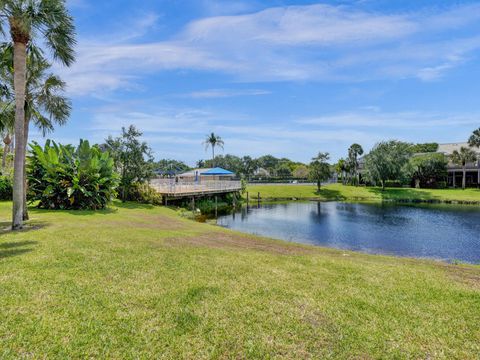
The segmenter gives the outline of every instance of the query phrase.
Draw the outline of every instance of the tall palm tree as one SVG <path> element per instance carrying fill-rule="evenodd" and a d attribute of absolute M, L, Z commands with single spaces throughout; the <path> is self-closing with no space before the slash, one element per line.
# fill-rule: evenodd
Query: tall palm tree
<path fill-rule="evenodd" d="M 476 129 L 476 131 L 475 129 L 470 137 L 468 142 L 471 147 L 475 147 L 479 149 L 480 149 L 480 128 Z M 478 170 L 477 174 L 477 186 L 480 187 L 480 153 L 478 154 L 477 155 L 477 166 Z"/>
<path fill-rule="evenodd" d="M 0 5 L 0 27 L 1 31 L 8 24 L 13 45 L 14 90 L 15 94 L 15 147 L 12 230 L 22 229 L 23 225 L 24 175 L 24 166 L 26 147 L 24 143 L 25 135 L 25 118 L 27 51 L 34 41 L 44 43 L 52 52 L 54 58 L 67 66 L 71 65 L 74 60 L 75 30 L 73 19 L 67 10 L 65 0 L 1 0 Z"/>
<path fill-rule="evenodd" d="M 363 155 L 364 151 L 361 145 L 355 143 L 353 144 L 352 144 L 348 150 L 348 162 L 352 173 L 352 177 L 354 180 L 354 185 L 358 185 L 359 181 L 358 168 L 359 167 L 358 158 L 359 156 Z"/>
<path fill-rule="evenodd" d="M 44 135 L 49 132 L 54 130 L 55 125 L 64 125 L 70 116 L 71 108 L 70 101 L 63 95 L 66 85 L 60 78 L 52 74 L 46 73 L 51 66 L 44 58 L 33 52 L 27 56 L 26 89 L 24 133 L 24 147 L 28 145 L 29 127 L 32 122 Z M 13 90 L 14 75 L 13 68 L 13 50 L 12 46 L 8 44 L 0 47 L 0 78 L 3 82 L 2 94 L 6 100 L 10 99 L 11 108 L 13 108 L 14 99 Z M 26 173 L 26 164 L 24 160 L 24 181 L 23 220 L 28 220 L 28 211 L 26 197 L 27 188 Z M 7 106 L 5 117 L 12 113 Z"/>
<path fill-rule="evenodd" d="M 463 177 L 462 178 L 462 189 L 466 189 L 466 167 L 467 163 L 476 161 L 476 153 L 472 150 L 469 148 L 465 147 L 461 147 L 460 151 L 455 150 L 452 154 L 451 159 L 453 163 L 462 166 Z"/>
<path fill-rule="evenodd" d="M 220 136 L 215 134 L 212 132 L 211 134 L 207 135 L 206 139 L 204 142 L 204 144 L 207 151 L 210 146 L 212 150 L 212 166 L 215 167 L 215 149 L 217 146 L 223 149 L 224 145 L 224 141 L 223 140 Z"/>

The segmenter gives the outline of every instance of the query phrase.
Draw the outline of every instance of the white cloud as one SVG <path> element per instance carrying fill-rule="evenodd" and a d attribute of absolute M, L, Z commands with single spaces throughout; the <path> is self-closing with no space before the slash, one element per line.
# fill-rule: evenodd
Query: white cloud
<path fill-rule="evenodd" d="M 163 41 L 138 43 L 133 40 L 152 27 L 156 21 L 155 14 L 147 14 L 137 22 L 128 27 L 131 36 L 109 34 L 111 40 L 93 41 L 81 40 L 78 49 L 78 61 L 72 68 L 62 71 L 73 94 L 84 94 L 119 89 L 130 90 L 140 77 L 163 71 L 182 70 L 204 71 L 229 74 L 233 80 L 254 82 L 271 81 L 359 81 L 373 79 L 399 79 L 416 77 L 425 81 L 441 78 L 448 70 L 470 60 L 480 48 L 480 38 L 469 27 L 480 23 L 480 4 L 451 7 L 441 11 L 436 9 L 414 13 L 384 14 L 369 12 L 350 6 L 308 5 L 270 8 L 250 14 L 211 17 L 191 22 L 177 35 Z"/>

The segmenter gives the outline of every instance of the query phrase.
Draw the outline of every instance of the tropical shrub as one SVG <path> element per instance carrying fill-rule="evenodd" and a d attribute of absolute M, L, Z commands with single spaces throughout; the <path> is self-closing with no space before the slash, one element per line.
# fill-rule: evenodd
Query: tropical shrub
<path fill-rule="evenodd" d="M 0 176 L 0 200 L 12 200 L 12 196 L 13 190 L 11 178 L 6 176 Z"/>
<path fill-rule="evenodd" d="M 90 209 L 95 210 L 104 208 L 115 197 L 118 183 L 118 177 L 115 172 L 113 160 L 107 152 L 102 153 L 97 146 L 90 146 L 89 141 L 81 140 L 78 148 L 68 145 L 60 145 L 48 140 L 43 148 L 36 143 L 31 145 L 31 155 L 29 159 L 27 171 L 28 185 L 28 198 L 30 202 L 38 201 L 38 207 L 49 209 Z"/>
<path fill-rule="evenodd" d="M 158 205 L 162 205 L 162 196 L 153 188 L 147 183 L 137 183 L 132 184 L 126 200 L 133 201 L 145 204 Z"/>

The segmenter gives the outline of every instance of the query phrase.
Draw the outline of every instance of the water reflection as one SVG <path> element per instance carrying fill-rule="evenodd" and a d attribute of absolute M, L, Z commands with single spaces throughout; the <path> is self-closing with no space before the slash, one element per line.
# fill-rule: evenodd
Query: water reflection
<path fill-rule="evenodd" d="M 480 208 L 468 206 L 405 206 L 338 203 L 333 202 L 323 203 L 318 202 L 298 203 L 270 204 L 240 209 L 236 214 L 220 218 L 218 222 L 223 226 L 250 233 L 304 243 L 375 253 L 392 254 L 401 256 L 426 257 L 448 260 L 453 259 L 480 264 Z"/>

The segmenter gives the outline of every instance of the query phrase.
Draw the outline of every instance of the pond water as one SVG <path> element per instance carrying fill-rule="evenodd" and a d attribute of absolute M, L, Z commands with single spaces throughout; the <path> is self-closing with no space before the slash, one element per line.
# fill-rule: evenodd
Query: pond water
<path fill-rule="evenodd" d="M 448 261 L 459 261 L 480 264 L 480 207 L 472 206 L 437 205 L 421 206 L 402 206 L 387 204 L 360 204 L 329 202 L 293 202 L 282 204 L 271 204 L 254 207 L 244 208 L 231 215 L 221 217 L 217 220 L 219 225 L 240 231 L 295 242 L 379 254 L 438 259 Z"/>

